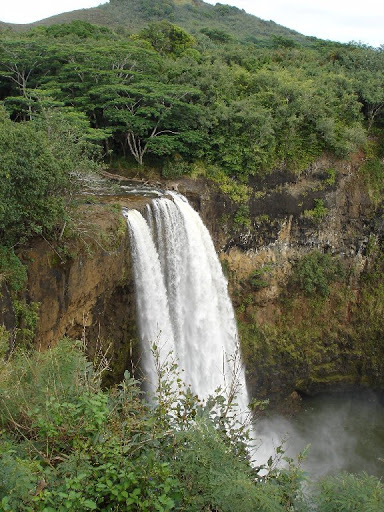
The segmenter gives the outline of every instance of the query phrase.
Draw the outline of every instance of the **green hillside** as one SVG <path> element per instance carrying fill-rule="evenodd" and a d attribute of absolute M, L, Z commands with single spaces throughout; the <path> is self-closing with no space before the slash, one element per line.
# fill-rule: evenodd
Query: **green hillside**
<path fill-rule="evenodd" d="M 165 19 L 180 26 L 189 32 L 195 34 L 205 29 L 223 31 L 231 37 L 242 41 L 253 42 L 265 42 L 273 36 L 288 38 L 303 43 L 311 39 L 271 21 L 266 21 L 249 14 L 239 8 L 219 3 L 214 6 L 199 0 L 112 0 L 95 8 L 78 10 L 47 18 L 32 24 L 24 25 L 0 24 L 0 26 L 22 30 L 29 29 L 34 26 L 48 26 L 59 23 L 66 23 L 76 20 L 86 21 L 92 23 L 107 26 L 116 30 L 120 28 L 132 33 L 136 33 L 150 22 Z"/>

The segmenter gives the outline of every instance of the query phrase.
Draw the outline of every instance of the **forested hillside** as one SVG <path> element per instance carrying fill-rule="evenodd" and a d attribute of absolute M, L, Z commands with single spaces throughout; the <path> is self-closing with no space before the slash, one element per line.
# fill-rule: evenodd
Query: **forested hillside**
<path fill-rule="evenodd" d="M 299 173 L 326 151 L 343 158 L 369 144 L 369 165 L 373 172 L 380 167 L 384 96 L 383 79 L 384 51 L 359 45 L 345 45 L 317 40 L 309 47 L 285 38 L 272 36 L 266 47 L 236 41 L 228 34 L 214 28 L 204 29 L 193 35 L 166 20 L 151 23 L 133 35 L 79 21 L 46 27 L 39 26 L 27 32 L 4 31 L 0 51 L 0 98 L 11 121 L 27 123 L 15 126 L 15 130 L 28 130 L 29 123 L 46 124 L 47 120 L 59 114 L 81 131 L 81 139 L 101 151 L 106 162 L 113 165 L 122 157 L 144 169 L 149 163 L 161 170 L 163 176 L 204 175 L 216 181 L 235 199 L 247 198 L 249 178 L 267 173 L 276 168 Z M 4 244 L 13 223 L 21 229 L 18 219 L 3 211 L 0 219 Z M 9 194 L 9 186 L 2 185 L 2 198 Z M 7 172 L 8 180 L 12 179 L 12 171 Z"/>
<path fill-rule="evenodd" d="M 42 20 L 29 25 L 19 25 L 3 24 L 22 31 L 27 30 L 34 26 L 48 26 L 59 23 L 67 23 L 75 20 L 79 20 L 110 27 L 121 32 L 127 31 L 132 33 L 136 33 L 149 23 L 154 21 L 167 20 L 180 26 L 189 32 L 196 33 L 202 30 L 216 31 L 224 37 L 229 37 L 236 40 L 267 44 L 270 40 L 272 35 L 287 37 L 291 39 L 309 43 L 310 39 L 288 28 L 278 25 L 272 21 L 264 21 L 235 7 L 219 3 L 213 6 L 200 0 L 112 0 L 95 8 L 79 10 L 65 13 Z"/>
<path fill-rule="evenodd" d="M 112 149 L 115 155 L 130 155 L 142 166 L 147 154 L 169 160 L 176 157 L 184 172 L 188 172 L 188 166 L 199 159 L 206 165 L 218 166 L 229 176 L 244 179 L 282 165 L 299 172 L 325 150 L 343 156 L 364 145 L 368 133 L 381 126 L 383 98 L 383 53 L 381 49 L 319 41 L 308 48 L 283 38 L 271 38 L 272 48 L 236 42 L 219 31 L 205 29 L 194 36 L 167 21 L 154 22 L 134 35 L 116 33 L 110 29 L 76 21 L 69 24 L 35 28 L 25 34 L 5 33 L 1 47 L 1 69 L 0 96 L 13 120 L 27 120 L 44 108 L 55 107 L 85 114 L 89 121 L 93 140 L 99 139 L 106 153 Z"/>

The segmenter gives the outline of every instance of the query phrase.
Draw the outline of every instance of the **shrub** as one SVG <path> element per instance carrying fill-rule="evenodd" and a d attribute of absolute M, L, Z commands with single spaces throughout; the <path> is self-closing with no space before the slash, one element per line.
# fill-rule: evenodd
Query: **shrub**
<path fill-rule="evenodd" d="M 234 221 L 235 225 L 244 228 L 248 229 L 251 227 L 251 223 L 249 206 L 247 205 L 240 205 L 236 211 L 234 217 Z"/>
<path fill-rule="evenodd" d="M 313 219 L 314 220 L 318 222 L 319 222 L 326 216 L 328 212 L 328 208 L 325 207 L 324 202 L 322 199 L 315 199 L 314 202 L 315 204 L 313 209 L 304 211 L 304 217 Z"/>
<path fill-rule="evenodd" d="M 100 376 L 87 361 L 79 344 L 65 338 L 58 346 L 43 353 L 16 352 L 6 361 L 0 361 L 0 508 L 3 512 L 86 512 L 92 510 L 159 512 L 214 510 L 218 512 L 306 512 L 315 504 L 317 512 L 380 512 L 383 508 L 383 485 L 374 477 L 346 475 L 325 479 L 311 504 L 306 503 L 301 490 L 302 472 L 292 459 L 284 458 L 289 467 L 280 470 L 271 459 L 263 469 L 267 470 L 265 476 L 260 476 L 260 468 L 253 468 L 249 463 L 249 455 L 244 443 L 248 437 L 245 428 L 233 415 L 233 398 L 226 399 L 220 390 L 204 404 L 182 383 L 172 361 L 159 371 L 159 386 L 156 401 L 149 404 L 144 401 L 138 383 L 126 372 L 124 382 L 109 391 L 100 389 Z M 282 450 L 278 449 L 278 458 L 283 457 Z"/>
<path fill-rule="evenodd" d="M 273 268 L 273 264 L 265 264 L 260 268 L 255 270 L 249 275 L 248 281 L 251 286 L 253 290 L 258 291 L 269 286 L 270 274 Z"/>
<path fill-rule="evenodd" d="M 302 257 L 294 266 L 292 279 L 294 284 L 308 296 L 320 295 L 321 297 L 325 297 L 329 295 L 329 285 L 333 282 L 344 278 L 345 272 L 340 261 L 328 254 L 324 254 L 316 250 Z"/>
<path fill-rule="evenodd" d="M 24 350 L 16 351 L 9 360 L 0 362 L 0 425 L 11 427 L 17 424 L 18 428 L 27 431 L 29 430 L 36 410 L 43 410 L 46 404 L 53 397 L 58 401 L 68 401 L 70 397 L 77 396 L 86 389 L 89 365 L 79 346 L 68 339 L 64 339 L 54 348 L 44 353 L 36 352 L 30 353 Z"/>
<path fill-rule="evenodd" d="M 190 163 L 186 162 L 180 155 L 175 155 L 173 159 L 166 161 L 163 167 L 162 172 L 162 176 L 166 178 L 172 179 L 181 177 L 186 175 L 190 175 L 192 171 L 192 167 Z"/>
<path fill-rule="evenodd" d="M 38 476 L 42 469 L 41 465 L 31 457 L 27 456 L 16 443 L 6 439 L 2 436 L 0 439 L 0 512 L 27 511 L 31 511 L 32 499 L 32 495 L 38 483 Z"/>
<path fill-rule="evenodd" d="M 360 475 L 343 474 L 326 478 L 319 484 L 320 492 L 317 498 L 317 512 L 381 512 L 384 508 L 384 485 L 375 477 L 364 473 Z"/>
<path fill-rule="evenodd" d="M 207 177 L 219 185 L 221 192 L 229 196 L 232 201 L 244 207 L 243 203 L 248 202 L 251 196 L 251 188 L 247 185 L 243 183 L 239 183 L 237 180 L 230 177 L 226 175 L 224 171 L 220 168 L 216 166 L 210 165 L 207 169 Z"/>
<path fill-rule="evenodd" d="M 0 281 L 2 277 L 8 284 L 11 290 L 18 291 L 22 289 L 27 279 L 27 275 L 26 268 L 21 262 L 19 258 L 15 254 L 13 249 L 8 247 L 0 246 Z"/>
<path fill-rule="evenodd" d="M 35 335 L 37 323 L 39 319 L 39 313 L 40 303 L 34 302 L 27 303 L 25 299 L 21 300 L 13 299 L 13 306 L 16 318 L 15 338 L 18 346 L 26 348 L 32 345 Z"/>
<path fill-rule="evenodd" d="M 300 479 L 291 478 L 294 473 L 287 471 L 286 482 L 281 472 L 277 471 L 275 475 L 264 480 L 260 479 L 260 483 L 255 484 L 255 476 L 251 468 L 233 455 L 219 431 L 208 421 L 200 419 L 186 431 L 178 434 L 176 438 L 182 447 L 178 452 L 174 465 L 183 487 L 186 510 L 196 512 L 203 510 L 216 510 L 222 512 L 281 512 L 289 510 L 300 497 Z"/>
<path fill-rule="evenodd" d="M 0 511 L 51 511 L 125 510 L 149 512 L 167 512 L 173 510 L 199 511 L 203 509 L 237 512 L 248 510 L 272 511 L 289 510 L 299 490 L 296 473 L 279 481 L 278 472 L 257 483 L 255 470 L 249 465 L 249 456 L 244 443 L 247 438 L 245 427 L 233 415 L 234 402 L 225 398 L 219 391 L 205 403 L 183 386 L 172 361 L 166 368 L 159 368 L 159 387 L 155 403 L 150 405 L 142 400 L 139 384 L 126 373 L 124 382 L 107 392 L 100 389 L 100 379 L 86 360 L 79 345 L 64 339 L 58 346 L 44 353 L 15 352 L 8 361 L 0 362 L 0 424 L 8 437 L 0 437 Z"/>
<path fill-rule="evenodd" d="M 384 166 L 380 158 L 376 157 L 371 157 L 373 158 L 368 158 L 361 168 L 360 171 L 369 190 L 370 195 L 372 200 L 377 203 L 381 200 L 384 187 L 384 176 L 383 174 Z"/>

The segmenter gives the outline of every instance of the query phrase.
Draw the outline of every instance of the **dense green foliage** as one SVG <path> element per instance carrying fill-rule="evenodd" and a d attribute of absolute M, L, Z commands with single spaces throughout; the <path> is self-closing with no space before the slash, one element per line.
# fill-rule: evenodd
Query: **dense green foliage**
<path fill-rule="evenodd" d="M 5 279 L 13 292 L 20 292 L 26 280 L 26 271 L 15 254 L 14 249 L 36 235 L 52 237 L 67 220 L 67 214 L 81 183 L 88 172 L 98 169 L 98 165 L 93 158 L 99 150 L 87 139 L 88 122 L 83 115 L 68 109 L 46 109 L 39 103 L 40 111 L 35 113 L 31 120 L 17 123 L 11 120 L 4 108 L 0 105 L 0 280 Z"/>
<path fill-rule="evenodd" d="M 97 370 L 86 360 L 79 345 L 63 339 L 57 347 L 44 353 L 13 353 L 8 361 L 0 360 L 0 511 L 61 511 L 84 512 L 91 510 L 164 512 L 174 510 L 196 512 L 211 510 L 219 512 L 310 512 L 318 501 L 321 511 L 341 511 L 378 512 L 382 510 L 384 495 L 383 485 L 373 477 L 347 475 L 328 479 L 321 484 L 318 495 L 305 499 L 300 488 L 302 473 L 290 460 L 288 469 L 276 469 L 272 463 L 264 477 L 258 476 L 259 468 L 250 467 L 244 446 L 244 428 L 233 424 L 230 405 L 220 394 L 204 405 L 186 389 L 179 387 L 172 391 L 172 380 L 178 381 L 173 366 L 161 370 L 156 404 L 149 405 L 143 399 L 138 383 L 127 374 L 124 381 L 116 388 L 104 392 L 100 387 L 100 378 L 103 367 L 99 365 Z"/>
<path fill-rule="evenodd" d="M 252 181 L 275 168 L 300 173 L 326 151 L 342 158 L 363 147 L 368 158 L 360 171 L 376 202 L 383 190 L 382 154 L 379 141 L 384 119 L 384 50 L 355 44 L 345 45 L 305 38 L 268 22 L 256 21 L 238 9 L 220 3 L 213 6 L 167 0 L 131 0 L 130 23 L 116 31 L 84 21 L 37 27 L 25 32 L 4 31 L 0 47 L 0 281 L 4 278 L 15 295 L 25 284 L 26 271 L 13 250 L 35 235 L 60 238 L 74 197 L 86 171 L 96 168 L 92 159 L 102 150 L 107 161 L 121 160 L 144 168 L 148 162 L 161 169 L 164 177 L 206 175 L 237 205 L 232 220 L 238 231 L 251 228 L 249 203 Z M 106 391 L 100 387 L 100 377 L 78 347 L 65 340 L 56 348 L 43 354 L 12 353 L 8 360 L 0 362 L 0 511 L 72 511 L 103 510 L 259 512 L 354 510 L 376 512 L 383 510 L 383 485 L 374 478 L 347 475 L 323 481 L 316 495 L 306 501 L 301 490 L 302 473 L 291 462 L 288 470 L 270 469 L 263 478 L 249 463 L 243 428 L 236 429 L 224 412 L 227 405 L 220 395 L 205 407 L 187 390 L 171 391 L 171 374 L 165 373 L 155 405 L 144 402 L 138 384 L 128 376 L 119 387 Z M 343 354 L 343 347 L 358 356 L 357 338 L 368 339 L 365 347 L 378 380 L 382 369 L 378 344 L 382 337 L 383 315 L 376 315 L 384 298 L 382 260 L 366 276 L 352 330 L 339 331 L 339 319 L 349 314 L 343 268 L 332 256 L 313 251 L 293 266 L 292 295 L 281 299 L 282 318 L 274 325 L 257 325 L 251 296 L 241 306 L 246 321 L 240 325 L 246 362 L 254 368 L 264 364 L 278 371 L 290 367 L 292 386 L 300 390 L 295 373 L 310 374 L 306 387 L 323 376 L 322 352 Z M 38 316 L 38 305 L 13 297 L 19 342 L 25 346 L 31 344 Z M 93 11 L 115 28 L 126 19 L 127 0 L 116 0 Z M 352 380 L 363 369 L 346 356 L 341 363 L 330 358 L 326 370 L 336 382 L 341 364 L 348 365 Z M 268 286 L 269 267 L 252 272 L 245 287 L 254 292 Z M 314 207 L 303 215 L 318 223 L 328 214 L 323 199 L 314 199 Z M 8 338 L 0 329 L 0 355 L 6 354 Z M 329 187 L 335 183 L 335 174 L 329 173 Z"/>
<path fill-rule="evenodd" d="M 346 156 L 363 145 L 368 134 L 382 125 L 384 52 L 363 46 L 314 41 L 304 46 L 288 44 L 276 36 L 272 45 L 262 46 L 225 37 L 213 27 L 193 36 L 159 15 L 159 19 L 132 36 L 78 21 L 65 25 L 53 25 L 47 28 L 38 27 L 22 35 L 8 33 L 0 46 L 0 95 L 14 120 L 31 118 L 41 104 L 64 105 L 88 117 L 96 140 L 103 140 L 105 151 L 132 157 L 142 166 L 148 154 L 154 155 L 161 165 L 182 158 L 186 164 L 182 174 L 191 173 L 197 158 L 207 170 L 210 165 L 241 182 L 247 182 L 249 176 L 262 174 L 278 166 L 299 172 L 326 150 L 340 156 Z M 227 6 L 217 5 L 213 10 L 223 18 L 227 17 Z"/>
<path fill-rule="evenodd" d="M 318 251 L 314 251 L 300 258 L 295 265 L 292 278 L 293 283 L 297 285 L 303 292 L 309 296 L 318 296 L 325 297 L 329 295 L 330 291 L 330 284 L 335 281 L 339 280 L 343 280 L 345 273 L 340 261 L 334 258 L 329 254 L 324 254 Z"/>
<path fill-rule="evenodd" d="M 19 243 L 35 234 L 51 232 L 65 216 L 65 208 L 78 183 L 78 179 L 83 172 L 92 168 L 87 153 L 87 148 L 83 133 L 83 124 L 62 113 L 45 111 L 30 122 L 15 123 L 11 121 L 3 108 L 0 113 L 0 244 L 12 246 Z"/>
<path fill-rule="evenodd" d="M 364 474 L 359 479 L 354 475 L 343 474 L 335 478 L 327 478 L 321 484 L 321 492 L 319 500 L 318 512 L 345 512 L 379 510 L 384 507 L 383 492 L 382 484 L 375 478 Z"/>
<path fill-rule="evenodd" d="M 22 289 L 25 283 L 27 278 L 27 274 L 25 266 L 23 266 L 21 262 L 12 249 L 8 247 L 4 246 L 0 246 L 0 267 L 2 276 L 8 283 L 10 289 L 17 292 Z"/>
<path fill-rule="evenodd" d="M 174 57 L 179 57 L 189 48 L 193 47 L 196 43 L 193 37 L 179 27 L 166 21 L 155 23 L 151 23 L 139 33 L 139 38 L 148 41 L 155 50 L 161 54 L 166 55 L 170 55 Z"/>

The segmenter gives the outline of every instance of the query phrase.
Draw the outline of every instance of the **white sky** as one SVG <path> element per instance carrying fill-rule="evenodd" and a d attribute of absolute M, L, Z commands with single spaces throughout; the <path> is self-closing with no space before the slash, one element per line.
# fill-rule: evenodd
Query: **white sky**
<path fill-rule="evenodd" d="M 261 18 L 273 21 L 307 35 L 312 35 L 321 38 L 344 42 L 359 41 L 375 46 L 384 45 L 384 1 L 380 0 L 241 0 L 220 0 L 220 3 L 229 3 L 245 10 Z M 15 23 L 30 23 L 60 13 L 77 9 L 93 7 L 107 2 L 102 0 L 0 0 L 0 20 Z M 205 0 L 209 3 L 215 4 L 217 0 Z"/>

